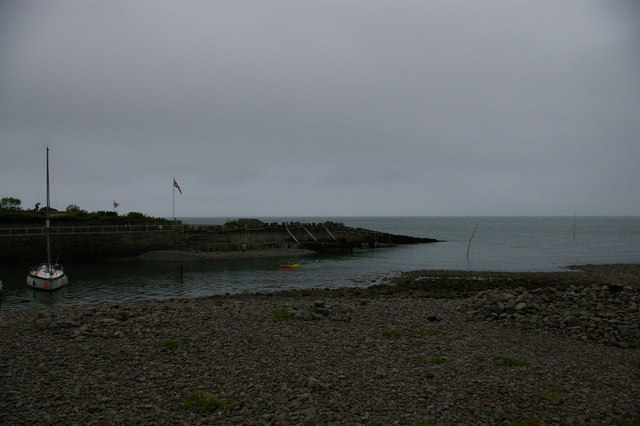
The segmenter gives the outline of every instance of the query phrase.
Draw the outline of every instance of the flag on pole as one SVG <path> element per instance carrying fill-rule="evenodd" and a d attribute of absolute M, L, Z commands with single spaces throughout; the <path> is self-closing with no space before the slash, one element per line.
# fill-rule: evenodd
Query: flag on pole
<path fill-rule="evenodd" d="M 182 193 L 181 189 L 180 187 L 176 181 L 174 177 L 173 182 L 173 186 L 179 190 L 177 191 L 179 191 L 181 195 Z"/>
<path fill-rule="evenodd" d="M 118 207 L 119 205 L 119 203 L 114 200 L 113 203 L 113 205 L 114 209 Z"/>

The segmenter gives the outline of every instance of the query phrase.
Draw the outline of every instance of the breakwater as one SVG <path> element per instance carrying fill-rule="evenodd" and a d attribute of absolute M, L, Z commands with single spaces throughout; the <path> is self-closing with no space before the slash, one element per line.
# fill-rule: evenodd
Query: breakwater
<path fill-rule="evenodd" d="M 386 247 L 402 244 L 412 244 L 438 242 L 430 238 L 419 238 L 408 236 L 385 233 L 361 228 L 352 228 L 336 222 L 312 223 L 289 222 L 287 223 L 266 223 L 232 226 L 198 225 L 186 226 L 184 230 L 184 245 L 186 249 L 198 251 L 218 251 L 255 250 L 275 248 L 298 248 L 312 250 L 320 252 L 349 252 L 359 248 L 375 248 Z"/>
<path fill-rule="evenodd" d="M 351 227 L 336 222 L 314 223 L 295 222 L 266 224 L 256 220 L 246 220 L 230 225 L 186 225 L 179 223 L 167 225 L 69 226 L 52 226 L 54 260 L 58 259 L 62 262 L 93 260 L 136 256 L 151 250 L 184 250 L 210 252 L 261 250 L 275 248 L 299 248 L 323 252 L 349 252 L 359 248 L 372 248 L 387 247 L 399 244 L 410 244 L 436 242 L 435 239 L 398 235 Z M 0 229 L 0 263 L 32 262 L 44 261 L 46 254 L 46 231 L 44 227 L 14 227 Z"/>

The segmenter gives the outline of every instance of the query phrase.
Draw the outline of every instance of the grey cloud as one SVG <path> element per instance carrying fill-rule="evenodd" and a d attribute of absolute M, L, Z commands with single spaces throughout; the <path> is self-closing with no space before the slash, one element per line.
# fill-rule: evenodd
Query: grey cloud
<path fill-rule="evenodd" d="M 89 209 L 104 209 L 117 197 L 123 209 L 167 216 L 171 177 L 180 178 L 185 194 L 180 200 L 181 215 L 230 215 L 555 214 L 637 214 L 640 202 L 630 182 L 639 182 L 637 138 L 640 130 L 640 63 L 637 3 L 584 1 L 466 2 L 400 2 L 352 0 L 348 1 L 261 2 L 251 1 L 126 2 L 4 1 L 0 21 L 0 133 L 4 195 L 34 200 L 32 164 L 50 143 L 58 168 L 62 208 L 72 202 Z"/>

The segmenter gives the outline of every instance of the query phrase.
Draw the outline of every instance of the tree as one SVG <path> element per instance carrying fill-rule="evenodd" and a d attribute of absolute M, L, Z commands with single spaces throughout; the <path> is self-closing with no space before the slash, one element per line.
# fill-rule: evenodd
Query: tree
<path fill-rule="evenodd" d="M 66 211 L 68 212 L 75 213 L 87 213 L 86 211 L 81 209 L 78 205 L 72 204 L 71 204 L 66 207 Z"/>
<path fill-rule="evenodd" d="M 21 206 L 21 200 L 13 197 L 5 197 L 0 200 L 0 209 L 5 210 L 15 211 L 19 211 L 22 210 L 20 206 Z"/>
<path fill-rule="evenodd" d="M 150 218 L 142 213 L 131 211 L 133 212 L 130 212 L 125 216 L 127 220 L 129 220 L 133 222 L 144 222 L 149 220 Z"/>

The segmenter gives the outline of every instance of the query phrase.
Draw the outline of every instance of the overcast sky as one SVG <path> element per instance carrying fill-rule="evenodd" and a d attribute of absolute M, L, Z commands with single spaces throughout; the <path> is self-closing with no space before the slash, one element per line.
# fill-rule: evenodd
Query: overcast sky
<path fill-rule="evenodd" d="M 640 2 L 633 0 L 384 0 L 38 1 L 0 1 L 0 197 L 20 197 L 25 209 L 45 200 L 43 179 L 46 144 L 50 147 L 54 187 L 52 206 L 61 210 L 74 203 L 87 210 L 111 210 L 114 199 L 120 203 L 119 212 L 139 211 L 152 216 L 172 216 L 172 177 L 176 179 L 184 194 L 176 194 L 176 216 L 259 217 L 263 216 L 462 215 L 640 215 Z"/>

